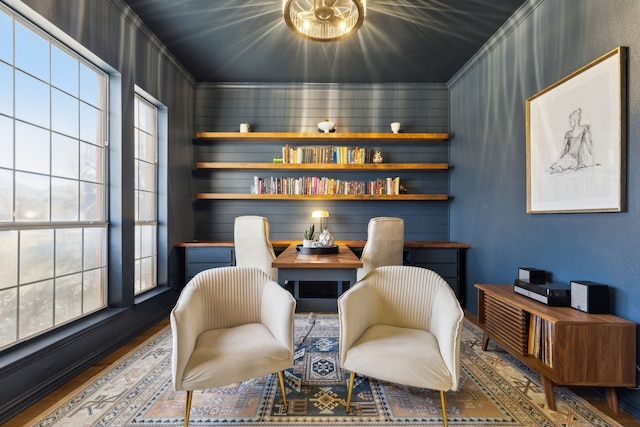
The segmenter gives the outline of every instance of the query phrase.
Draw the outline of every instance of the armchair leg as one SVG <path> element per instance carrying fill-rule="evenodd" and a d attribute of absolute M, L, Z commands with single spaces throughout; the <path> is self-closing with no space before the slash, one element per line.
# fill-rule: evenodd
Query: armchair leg
<path fill-rule="evenodd" d="M 443 421 L 444 427 L 448 427 L 447 411 L 446 406 L 446 401 L 445 392 L 441 389 L 440 393 L 442 408 L 443 417 Z"/>
<path fill-rule="evenodd" d="M 193 390 L 188 390 L 187 393 L 186 400 L 186 404 L 184 422 L 184 427 L 188 427 L 189 421 L 190 411 L 192 400 Z"/>
<path fill-rule="evenodd" d="M 278 375 L 279 381 L 280 386 L 283 399 L 283 401 L 284 411 L 287 412 L 288 410 L 288 406 L 287 402 L 285 385 L 284 380 L 284 375 L 283 371 L 278 371 Z"/>
<path fill-rule="evenodd" d="M 350 406 L 353 388 L 355 376 L 355 372 L 351 372 L 350 375 L 348 390 L 348 393 L 346 405 L 346 412 L 349 413 L 350 411 Z"/>

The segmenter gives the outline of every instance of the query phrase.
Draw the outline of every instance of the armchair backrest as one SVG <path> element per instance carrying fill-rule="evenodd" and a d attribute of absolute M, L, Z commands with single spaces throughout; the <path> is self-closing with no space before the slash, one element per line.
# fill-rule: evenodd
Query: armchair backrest
<path fill-rule="evenodd" d="M 367 240 L 362 252 L 361 259 L 363 267 L 356 272 L 358 281 L 370 271 L 380 266 L 397 265 L 403 265 L 404 235 L 404 221 L 402 218 L 390 217 L 376 217 L 369 220 L 367 232 Z"/>
<path fill-rule="evenodd" d="M 259 323 L 261 318 L 262 296 L 265 286 L 271 279 L 262 271 L 256 268 L 248 267 L 224 267 L 206 270 L 199 273 L 185 286 L 175 307 L 175 311 L 184 311 L 184 316 L 189 318 L 188 322 L 196 333 L 201 333 L 207 330 L 232 327 L 249 323 Z"/>
<path fill-rule="evenodd" d="M 384 266 L 376 269 L 360 282 L 364 285 L 371 288 L 375 297 L 368 308 L 376 324 L 386 324 L 401 327 L 430 330 L 434 310 L 437 310 L 437 304 L 451 304 L 454 310 L 457 302 L 454 297 L 450 299 L 452 292 L 447 282 L 436 273 L 425 268 L 405 266 Z"/>
<path fill-rule="evenodd" d="M 234 225 L 234 239 L 236 266 L 243 267 L 247 266 L 256 267 L 267 273 L 272 280 L 277 281 L 277 269 L 272 267 L 272 263 L 276 256 L 269 238 L 270 229 L 267 218 L 259 216 L 248 215 L 236 217 Z"/>

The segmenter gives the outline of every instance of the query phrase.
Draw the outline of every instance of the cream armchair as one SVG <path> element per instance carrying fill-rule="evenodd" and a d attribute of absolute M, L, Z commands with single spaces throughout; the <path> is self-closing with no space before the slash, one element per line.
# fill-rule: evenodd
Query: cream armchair
<path fill-rule="evenodd" d="M 459 389 L 459 357 L 463 312 L 451 288 L 437 273 L 420 267 L 406 266 L 386 266 L 375 269 L 353 287 L 340 296 L 338 303 L 340 330 L 339 344 L 340 362 L 343 368 L 351 372 L 347 400 L 347 412 L 350 408 L 355 373 L 391 382 L 440 391 L 444 424 L 447 425 L 445 391 Z"/>
<path fill-rule="evenodd" d="M 403 265 L 404 235 L 404 222 L 402 218 L 388 217 L 376 217 L 369 220 L 367 232 L 367 239 L 361 257 L 363 267 L 357 270 L 357 280 L 361 279 L 370 271 L 380 266 L 397 265 Z"/>
<path fill-rule="evenodd" d="M 271 266 L 276 257 L 269 236 L 270 232 L 269 223 L 266 217 L 248 215 L 236 217 L 234 225 L 234 242 L 236 262 L 236 266 L 246 267 L 245 266 L 257 267 L 269 275 L 272 280 L 278 282 L 278 269 Z"/>
<path fill-rule="evenodd" d="M 267 274 L 256 268 L 244 267 L 223 267 L 203 271 L 195 276 L 184 288 L 170 316 L 173 337 L 172 360 L 172 379 L 176 391 L 187 390 L 187 400 L 184 426 L 188 425 L 193 390 L 222 386 L 278 372 L 284 407 L 287 408 L 283 371 L 293 366 L 295 301 L 291 294 L 269 278 Z"/>

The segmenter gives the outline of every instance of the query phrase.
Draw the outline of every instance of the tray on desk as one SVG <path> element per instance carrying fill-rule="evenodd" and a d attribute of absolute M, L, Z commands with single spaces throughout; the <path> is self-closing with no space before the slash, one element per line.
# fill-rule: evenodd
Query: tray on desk
<path fill-rule="evenodd" d="M 303 245 L 296 245 L 296 251 L 300 254 L 311 254 L 315 255 L 320 254 L 337 254 L 339 251 L 337 245 L 326 247 L 303 247 Z"/>

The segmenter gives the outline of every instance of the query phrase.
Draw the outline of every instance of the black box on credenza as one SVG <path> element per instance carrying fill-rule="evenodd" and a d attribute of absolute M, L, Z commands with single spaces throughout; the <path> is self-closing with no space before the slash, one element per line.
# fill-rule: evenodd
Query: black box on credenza
<path fill-rule="evenodd" d="M 513 288 L 514 292 L 535 300 L 547 305 L 551 306 L 566 307 L 570 307 L 570 289 L 569 285 L 562 283 L 551 283 L 537 284 L 522 280 L 516 279 L 514 282 Z"/>
<path fill-rule="evenodd" d="M 589 281 L 570 281 L 571 291 L 571 307 L 584 312 L 594 314 L 609 314 L 609 290 L 607 285 L 602 284 Z"/>
<path fill-rule="evenodd" d="M 531 283 L 536 284 L 544 284 L 546 281 L 546 271 L 541 269 L 533 268 L 518 268 L 518 279 Z"/>

